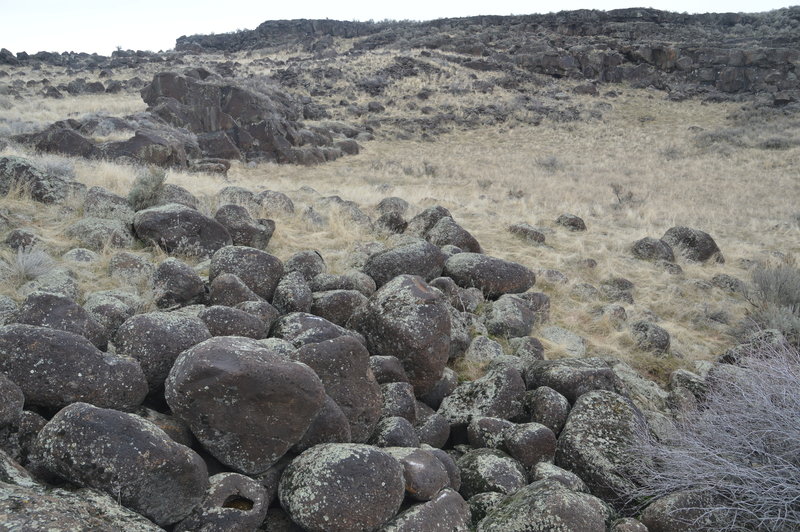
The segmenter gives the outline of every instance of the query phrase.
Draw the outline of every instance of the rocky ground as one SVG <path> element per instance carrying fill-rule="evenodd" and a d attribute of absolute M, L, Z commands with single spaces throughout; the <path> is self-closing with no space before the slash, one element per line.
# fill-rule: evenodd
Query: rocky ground
<path fill-rule="evenodd" d="M 631 500 L 637 482 L 628 449 L 644 434 L 666 439 L 685 413 L 702 402 L 711 382 L 739 359 L 749 333 L 748 317 L 757 301 L 748 279 L 754 267 L 791 264 L 800 247 L 796 166 L 800 164 L 798 8 L 760 14 L 681 15 L 645 9 L 407 22 L 268 21 L 251 32 L 178 38 L 175 50 L 163 53 L 119 51 L 112 55 L 0 52 L 0 390 L 0 528 L 12 530 L 315 530 L 645 531 L 719 529 L 720 523 L 680 523 L 697 501 L 679 494 L 654 501 Z"/>

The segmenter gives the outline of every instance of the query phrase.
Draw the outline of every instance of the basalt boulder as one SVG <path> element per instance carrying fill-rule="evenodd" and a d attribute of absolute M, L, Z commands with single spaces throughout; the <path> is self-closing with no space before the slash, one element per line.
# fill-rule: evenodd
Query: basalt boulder
<path fill-rule="evenodd" d="M 225 228 L 218 222 L 184 205 L 174 203 L 161 206 L 153 207 L 137 212 L 134 218 L 134 228 L 137 236 L 145 242 L 155 244 L 169 253 L 178 253 L 190 255 L 209 256 L 224 247 L 232 244 L 231 236 Z"/>
<path fill-rule="evenodd" d="M 517 263 L 477 253 L 460 253 L 450 257 L 445 263 L 443 275 L 450 277 L 460 286 L 464 288 L 475 287 L 480 288 L 488 299 L 497 299 L 503 294 L 524 292 L 531 288 L 535 281 L 535 275 L 529 268 Z"/>

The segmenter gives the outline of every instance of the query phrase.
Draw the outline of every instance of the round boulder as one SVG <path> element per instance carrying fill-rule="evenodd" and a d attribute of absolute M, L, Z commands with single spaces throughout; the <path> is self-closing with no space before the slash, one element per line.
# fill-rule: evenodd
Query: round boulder
<path fill-rule="evenodd" d="M 504 294 L 525 292 L 533 286 L 535 281 L 535 275 L 529 268 L 517 263 L 477 253 L 460 253 L 450 257 L 445 263 L 443 275 L 451 277 L 461 288 L 478 287 L 488 299 L 496 299 Z"/>
<path fill-rule="evenodd" d="M 675 226 L 666 231 L 661 240 L 679 251 L 686 260 L 694 262 L 705 262 L 712 259 L 718 263 L 724 263 L 724 258 L 719 248 L 713 238 L 707 233 L 696 229 L 680 226 Z"/>
<path fill-rule="evenodd" d="M 209 273 L 209 281 L 213 281 L 217 276 L 226 273 L 234 274 L 240 279 L 255 293 L 266 300 L 271 301 L 275 290 L 284 272 L 283 264 L 278 258 L 263 251 L 254 248 L 241 246 L 229 246 L 221 249 L 212 255 Z"/>
<path fill-rule="evenodd" d="M 205 256 L 211 255 L 219 249 L 232 244 L 231 236 L 225 228 L 218 222 L 201 214 L 195 210 L 180 204 L 174 203 L 148 208 L 137 212 L 134 218 L 134 228 L 137 236 L 143 241 L 157 245 L 169 253 L 176 252 L 183 254 Z"/>
<path fill-rule="evenodd" d="M 259 482 L 241 474 L 233 473 L 220 473 L 208 478 L 209 487 L 201 504 L 195 508 L 191 515 L 182 521 L 174 528 L 174 532 L 213 531 L 256 530 L 261 524 L 266 516 L 269 501 L 266 490 Z"/>
<path fill-rule="evenodd" d="M 422 240 L 418 240 L 383 251 L 369 257 L 364 266 L 364 272 L 375 280 L 377 287 L 381 287 L 399 275 L 404 274 L 417 275 L 426 280 L 431 280 L 441 275 L 445 260 L 443 253 L 437 246 Z"/>
<path fill-rule="evenodd" d="M 357 444 L 322 444 L 307 450 L 292 462 L 284 472 L 279 485 L 279 497 L 282 505 L 293 520 L 305 529 L 312 532 L 348 532 L 358 530 L 376 530 L 386 523 L 397 513 L 404 498 L 405 486 L 402 464 L 388 453 L 370 446 Z"/>

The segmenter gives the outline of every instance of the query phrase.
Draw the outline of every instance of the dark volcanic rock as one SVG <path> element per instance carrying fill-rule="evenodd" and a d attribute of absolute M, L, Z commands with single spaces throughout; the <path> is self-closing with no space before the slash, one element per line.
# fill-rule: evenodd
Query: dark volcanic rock
<path fill-rule="evenodd" d="M 209 272 L 209 280 L 213 281 L 219 274 L 228 273 L 236 275 L 255 293 L 266 300 L 271 301 L 275 290 L 284 272 L 283 264 L 279 259 L 263 251 L 243 246 L 229 246 L 221 249 L 212 256 Z"/>
<path fill-rule="evenodd" d="M 399 275 L 404 274 L 417 275 L 428 281 L 441 275 L 445 260 L 445 256 L 438 247 L 430 243 L 421 240 L 419 241 L 405 244 L 378 253 L 369 257 L 364 266 L 364 272 L 374 279 L 377 287 L 381 287 Z"/>
<path fill-rule="evenodd" d="M 140 404 L 147 392 L 147 384 L 141 368 L 136 361 L 119 357 L 101 352 L 85 338 L 73 333 L 42 327 L 20 324 L 15 324 L 0 328 L 0 370 L 22 389 L 27 404 L 51 408 L 60 408 L 74 402 L 83 401 L 102 407 L 110 407 L 122 410 L 131 409 Z"/>
<path fill-rule="evenodd" d="M 363 345 L 353 337 L 342 336 L 329 340 L 303 346 L 294 353 L 293 359 L 304 363 L 313 369 L 324 384 L 326 392 L 339 406 L 349 421 L 352 441 L 358 443 L 365 442 L 372 433 L 381 416 L 382 397 L 380 388 L 369 367 L 369 353 Z"/>
<path fill-rule="evenodd" d="M 438 493 L 434 498 L 427 502 L 414 505 L 400 513 L 381 530 L 388 532 L 412 532 L 416 531 L 435 532 L 461 532 L 469 529 L 470 517 L 470 511 L 469 507 L 462 497 L 452 489 L 446 488 Z"/>
<path fill-rule="evenodd" d="M 182 520 L 201 500 L 208 481 L 206 467 L 200 456 L 190 449 L 175 442 L 153 424 L 137 416 L 108 409 L 97 408 L 85 403 L 74 403 L 63 409 L 51 419 L 38 435 L 37 444 L 43 465 L 49 470 L 77 484 L 99 489 L 118 500 L 124 505 L 142 514 L 163 526 Z"/>
<path fill-rule="evenodd" d="M 517 370 L 510 367 L 502 367 L 490 371 L 482 377 L 474 381 L 462 384 L 451 394 L 443 400 L 438 412 L 446 418 L 453 425 L 460 425 L 464 426 L 474 417 L 481 416 L 511 419 L 519 415 L 522 411 L 522 400 L 525 390 L 525 385 Z"/>
<path fill-rule="evenodd" d="M 286 340 L 296 347 L 300 347 L 304 345 L 317 343 L 343 336 L 358 336 L 351 331 L 322 318 L 311 314 L 295 312 L 281 317 L 274 325 L 271 332 L 272 336 Z"/>
<path fill-rule="evenodd" d="M 407 495 L 418 501 L 430 501 L 443 489 L 449 485 L 450 480 L 447 470 L 440 460 L 432 452 L 416 448 L 390 447 L 384 450 L 399 461 L 403 467 Z"/>
<path fill-rule="evenodd" d="M 669 262 L 674 262 L 674 254 L 672 249 L 668 243 L 663 240 L 650 237 L 645 237 L 633 243 L 631 250 L 634 257 L 643 260 L 654 261 L 663 260 Z"/>
<path fill-rule="evenodd" d="M 313 293 L 310 313 L 324 318 L 338 325 L 345 326 L 354 313 L 360 308 L 367 304 L 368 300 L 363 294 L 355 290 L 332 290 Z"/>
<path fill-rule="evenodd" d="M 240 309 L 220 305 L 217 305 L 206 308 L 197 315 L 205 324 L 212 336 L 237 336 L 258 339 L 266 338 L 268 331 L 266 324 L 259 318 Z"/>
<path fill-rule="evenodd" d="M 197 211 L 180 204 L 169 204 L 161 206 L 153 207 L 137 212 L 134 221 L 134 226 L 137 236 L 143 241 L 157 245 L 169 253 L 174 252 L 191 255 L 211 255 L 218 250 L 232 243 L 229 233 L 223 226 L 214 220 L 204 216 Z"/>
<path fill-rule="evenodd" d="M 184 306 L 203 302 L 205 295 L 205 286 L 202 280 L 193 268 L 177 259 L 169 257 L 158 265 L 153 275 L 153 287 L 156 299 L 156 305 L 160 308 L 169 308 L 177 306 Z"/>
<path fill-rule="evenodd" d="M 566 397 L 572 404 L 584 393 L 595 390 L 603 390 L 616 391 L 620 385 L 617 377 L 607 362 L 598 358 L 587 358 L 583 359 L 571 359 L 534 361 L 527 367 L 524 376 L 528 390 L 534 390 L 543 385 L 549 387 Z"/>
<path fill-rule="evenodd" d="M 17 319 L 18 323 L 43 327 L 71 332 L 82 336 L 90 341 L 98 348 L 105 349 L 108 341 L 105 329 L 83 308 L 70 299 L 59 295 L 40 292 L 35 292 L 28 296 L 20 307 Z"/>
<path fill-rule="evenodd" d="M 175 415 L 185 420 L 203 447 L 222 463 L 248 474 L 264 472 L 300 440 L 325 402 L 324 386 L 315 373 L 305 365 L 289 360 L 250 339 L 235 337 L 216 337 L 190 348 L 178 357 L 167 379 L 165 397 Z"/>
<path fill-rule="evenodd" d="M 275 229 L 275 223 L 268 220 L 262 221 L 257 221 L 252 218 L 246 208 L 239 205 L 228 204 L 220 207 L 214 215 L 214 219 L 218 222 L 223 225 L 230 235 L 235 246 L 246 246 L 259 249 L 266 249 Z"/>
<path fill-rule="evenodd" d="M 280 501 L 293 520 L 307 530 L 318 532 L 347 532 L 357 530 L 376 530 L 391 519 L 400 508 L 405 490 L 403 468 L 399 462 L 389 454 L 370 446 L 355 444 L 323 444 L 307 450 L 290 464 L 280 481 L 279 492 Z"/>
<path fill-rule="evenodd" d="M 305 278 L 301 272 L 289 272 L 281 278 L 274 293 L 272 303 L 275 308 L 282 314 L 294 312 L 310 312 L 312 305 L 312 293 Z"/>
<path fill-rule="evenodd" d="M 481 253 L 481 246 L 471 233 L 470 233 L 458 224 L 451 217 L 447 216 L 442 218 L 429 230 L 425 233 L 425 239 L 429 242 L 440 247 L 447 245 L 452 245 L 461 249 L 466 252 Z"/>
<path fill-rule="evenodd" d="M 349 324 L 364 335 L 371 355 L 395 356 L 400 359 L 417 396 L 429 392 L 441 376 L 449 356 L 450 330 L 450 319 L 446 304 L 438 291 L 434 291 L 417 276 L 401 275 L 388 283 L 371 297 L 368 304 L 357 311 Z"/>
<path fill-rule="evenodd" d="M 495 449 L 477 449 L 468 451 L 456 461 L 461 474 L 461 485 L 460 494 L 467 499 L 476 494 L 492 491 L 507 494 L 512 494 L 527 484 L 527 475 L 521 464 L 503 452 Z"/>
<path fill-rule="evenodd" d="M 3 399 L 3 403 L 0 406 L 0 427 L 17 424 L 22 415 L 25 397 L 22 391 L 14 382 L 10 380 L 2 373 L 0 373 L 0 395 Z"/>
<path fill-rule="evenodd" d="M 220 305 L 234 307 L 244 302 L 252 301 L 255 302 L 264 300 L 254 292 L 236 275 L 229 273 L 224 273 L 215 276 L 209 287 L 208 302 L 212 305 Z"/>
<path fill-rule="evenodd" d="M 151 392 L 160 391 L 174 362 L 183 351 L 210 338 L 211 334 L 200 318 L 177 313 L 154 312 L 134 316 L 124 322 L 117 331 L 114 342 L 118 354 L 137 360 L 141 366 L 147 380 Z"/>
<path fill-rule="evenodd" d="M 475 287 L 481 289 L 488 299 L 496 299 L 504 294 L 525 292 L 532 287 L 535 281 L 535 275 L 531 270 L 520 264 L 485 255 L 474 253 L 460 253 L 450 257 L 445 263 L 443 275 L 450 277 L 460 286 L 464 288 Z"/>
<path fill-rule="evenodd" d="M 241 474 L 233 473 L 221 473 L 208 478 L 209 486 L 201 503 L 192 511 L 191 515 L 182 521 L 175 527 L 174 532 L 192 532 L 200 530 L 208 531 L 239 530 L 255 530 L 260 526 L 266 516 L 269 502 L 265 488 L 257 481 Z"/>
<path fill-rule="evenodd" d="M 296 453 L 300 453 L 316 445 L 327 443 L 352 443 L 352 436 L 349 421 L 340 407 L 330 396 L 326 395 L 325 403 L 318 413 L 312 421 L 307 430 L 299 442 L 292 447 L 292 452 Z"/>
<path fill-rule="evenodd" d="M 724 263 L 724 258 L 719 248 L 716 243 L 710 235 L 700 230 L 679 226 L 670 228 L 662 237 L 662 240 L 674 248 L 676 248 L 686 260 L 697 262 L 705 262 L 711 259 L 718 263 Z"/>
<path fill-rule="evenodd" d="M 579 217 L 575 215 L 571 214 L 562 214 L 556 219 L 555 224 L 565 227 L 571 231 L 586 231 L 586 226 L 584 221 Z"/>
<path fill-rule="evenodd" d="M 38 169 L 28 160 L 18 157 L 0 157 L 0 195 L 7 195 L 12 188 L 19 187 L 28 191 L 34 200 L 44 203 L 56 203 L 64 200 L 69 192 L 69 184 L 64 180 L 56 176 L 46 174 Z"/>

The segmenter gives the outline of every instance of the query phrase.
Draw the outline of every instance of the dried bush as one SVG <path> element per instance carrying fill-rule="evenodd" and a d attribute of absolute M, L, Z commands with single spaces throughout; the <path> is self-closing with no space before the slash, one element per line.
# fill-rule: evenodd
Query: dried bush
<path fill-rule="evenodd" d="M 128 202 L 136 212 L 153 206 L 157 204 L 158 198 L 163 189 L 166 178 L 166 172 L 162 169 L 152 167 L 140 173 L 134 182 L 128 195 Z"/>
<path fill-rule="evenodd" d="M 38 167 L 45 173 L 49 175 L 53 175 L 69 181 L 75 178 L 75 170 L 73 162 L 68 158 L 62 156 L 50 154 L 39 155 L 35 160 Z"/>
<path fill-rule="evenodd" d="M 754 346 L 738 367 L 729 366 L 711 379 L 705 401 L 695 410 L 682 413 L 669 438 L 659 441 L 649 434 L 642 434 L 639 442 L 632 451 L 637 488 L 630 495 L 637 501 L 659 498 L 679 491 L 688 493 L 698 505 L 692 509 L 698 518 L 695 524 L 706 517 L 714 517 L 719 524 L 714 530 L 760 530 L 780 532 L 800 529 L 800 378 L 800 352 L 787 343 L 773 344 L 763 343 Z"/>
<path fill-rule="evenodd" d="M 739 337 L 745 337 L 760 329 L 778 329 L 793 346 L 800 347 L 800 270 L 789 261 L 776 266 L 759 265 L 754 268 L 751 275 L 752 285 L 748 292 L 748 298 L 753 306 L 745 322 L 741 324 L 736 332 Z"/>
<path fill-rule="evenodd" d="M 44 251 L 38 248 L 35 247 L 31 248 L 21 248 L 10 258 L 3 258 L 0 262 L 0 278 L 7 282 L 19 284 L 36 279 L 53 271 L 56 264 L 53 258 Z"/>

